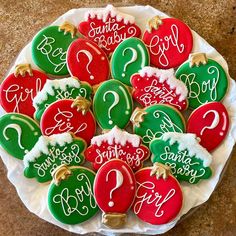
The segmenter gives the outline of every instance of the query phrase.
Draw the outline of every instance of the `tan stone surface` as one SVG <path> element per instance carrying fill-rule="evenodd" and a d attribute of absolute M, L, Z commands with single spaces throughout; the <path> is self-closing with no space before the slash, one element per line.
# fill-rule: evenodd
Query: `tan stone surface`
<path fill-rule="evenodd" d="M 54 20 L 69 9 L 74 8 L 94 6 L 95 2 L 104 5 L 111 3 L 121 5 L 128 5 L 139 4 L 144 5 L 148 4 L 184 21 L 204 38 L 222 54 L 228 62 L 231 76 L 236 79 L 236 0 L 210 0 L 206 1 L 168 0 L 154 1 L 156 0 L 136 1 L 120 1 L 70 0 L 72 1 L 60 0 L 47 1 L 41 0 L 30 1 L 16 0 L 0 0 L 0 78 L 2 78 L 21 49 L 32 37 L 40 29 Z M 193 214 L 165 235 L 202 235 L 206 236 L 211 235 L 236 235 L 236 150 L 234 150 L 229 166 L 222 181 L 207 203 L 202 206 Z M 73 235 L 40 219 L 28 211 L 22 203 L 17 194 L 14 188 L 6 178 L 7 172 L 1 160 L 0 163 L 0 235 L 64 235 Z"/>

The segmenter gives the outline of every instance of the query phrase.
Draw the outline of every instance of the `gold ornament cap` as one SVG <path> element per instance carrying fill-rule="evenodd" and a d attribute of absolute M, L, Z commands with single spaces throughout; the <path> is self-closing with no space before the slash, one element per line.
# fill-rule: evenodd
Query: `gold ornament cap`
<path fill-rule="evenodd" d="M 126 214 L 118 213 L 104 213 L 102 217 L 102 223 L 109 228 L 116 229 L 122 228 L 125 225 L 127 217 Z"/>
<path fill-rule="evenodd" d="M 160 163 L 155 162 L 157 163 L 154 163 L 150 174 L 151 176 L 155 175 L 157 179 L 163 178 L 164 180 L 167 179 L 170 174 L 170 167 Z"/>
<path fill-rule="evenodd" d="M 62 31 L 64 31 L 64 34 L 69 33 L 67 32 L 71 33 L 71 37 L 73 38 L 75 37 L 77 33 L 77 29 L 74 25 L 67 21 L 66 21 L 61 25 L 59 26 L 59 30 Z"/>
<path fill-rule="evenodd" d="M 148 20 L 147 25 L 146 27 L 148 32 L 151 33 L 153 29 L 157 30 L 160 25 L 162 24 L 162 20 L 161 20 L 160 16 L 156 16 Z"/>
<path fill-rule="evenodd" d="M 61 181 L 67 179 L 71 174 L 71 170 L 66 166 L 68 165 L 63 164 L 59 166 L 53 170 L 51 174 L 53 178 L 53 181 L 56 186 L 60 185 L 60 183 Z"/>
<path fill-rule="evenodd" d="M 73 101 L 72 105 L 72 109 L 73 107 L 77 107 L 77 111 L 81 111 L 84 116 L 89 109 L 90 109 L 91 103 L 90 101 L 85 98 L 81 96 L 79 96 Z"/>
<path fill-rule="evenodd" d="M 201 64 L 206 65 L 208 61 L 207 57 L 205 53 L 193 53 L 189 55 L 189 66 L 192 67 L 197 66 L 197 67 L 201 65 Z"/>
<path fill-rule="evenodd" d="M 145 110 L 138 107 L 137 107 L 133 112 L 131 116 L 130 121 L 132 122 L 133 126 L 140 127 L 140 123 L 143 122 L 144 119 L 143 116 L 148 113 Z"/>
<path fill-rule="evenodd" d="M 17 77 L 19 76 L 17 75 L 21 75 L 22 77 L 26 77 L 25 76 L 27 72 L 30 76 L 33 76 L 32 68 L 31 65 L 26 63 L 27 64 L 20 64 L 16 65 L 14 74 L 16 78 Z"/>

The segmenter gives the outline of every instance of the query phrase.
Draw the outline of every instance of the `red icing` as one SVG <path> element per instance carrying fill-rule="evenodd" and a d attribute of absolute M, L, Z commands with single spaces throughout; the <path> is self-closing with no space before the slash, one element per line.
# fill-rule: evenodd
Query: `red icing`
<path fill-rule="evenodd" d="M 122 20 L 118 22 L 115 17 L 111 17 L 109 13 L 107 19 L 104 23 L 102 19 L 93 18 L 89 17 L 88 20 L 80 23 L 78 28 L 79 32 L 99 45 L 99 47 L 103 49 L 107 54 L 108 55 L 113 52 L 120 42 L 121 42 L 125 39 L 131 37 L 138 37 L 141 35 L 141 31 L 139 27 L 135 24 L 127 23 L 126 25 L 123 20 Z"/>
<path fill-rule="evenodd" d="M 108 145 L 107 141 L 103 141 L 100 146 L 94 144 L 87 148 L 85 152 L 85 158 L 89 161 L 93 163 L 94 170 L 98 170 L 101 166 L 101 165 L 110 160 L 114 158 L 118 158 L 124 161 L 131 167 L 133 171 L 135 171 L 141 168 L 143 163 L 143 161 L 147 159 L 149 155 L 149 150 L 146 146 L 142 145 L 138 147 L 133 147 L 131 143 L 127 142 L 126 145 L 122 146 L 121 144 L 116 144 L 114 141 L 112 145 Z"/>
<path fill-rule="evenodd" d="M 222 103 L 218 102 L 211 102 L 201 106 L 195 110 L 193 112 L 190 116 L 187 125 L 187 133 L 194 133 L 201 139 L 200 144 L 204 147 L 209 151 L 211 151 L 217 147 L 224 139 L 227 133 L 229 126 L 229 120 L 228 113 L 226 109 Z"/>
<path fill-rule="evenodd" d="M 55 102 L 48 107 L 43 114 L 41 120 L 40 126 L 43 134 L 48 136 L 54 134 L 62 133 L 67 132 L 72 132 L 75 136 L 83 138 L 87 143 L 90 143 L 91 139 L 94 135 L 96 130 L 96 125 L 94 117 L 91 111 L 87 111 L 87 113 L 83 115 L 81 111 L 77 111 L 77 107 L 71 108 L 73 101 L 74 100 L 67 99 L 61 100 Z"/>
<path fill-rule="evenodd" d="M 33 76 L 31 76 L 27 73 L 23 78 L 20 74 L 16 78 L 14 74 L 10 74 L 2 83 L 0 88 L 1 100 L 1 105 L 6 112 L 12 112 L 21 113 L 33 117 L 35 110 L 33 106 L 33 99 L 36 95 L 43 87 L 47 79 L 47 75 L 43 73 L 36 70 L 32 70 Z"/>
<path fill-rule="evenodd" d="M 162 20 L 162 24 L 158 26 L 158 30 L 152 29 L 151 33 L 145 31 L 143 36 L 143 40 L 148 48 L 150 55 L 151 64 L 152 64 L 161 69 L 165 69 L 172 68 L 176 67 L 182 64 L 188 57 L 191 52 L 193 45 L 193 40 L 191 31 L 188 26 L 181 21 L 177 19 L 173 18 L 166 18 Z"/>
<path fill-rule="evenodd" d="M 135 176 L 137 183 L 136 197 L 133 204 L 132 209 L 137 216 L 145 222 L 155 225 L 159 225 L 168 223 L 172 220 L 177 216 L 181 209 L 183 200 L 182 191 L 178 182 L 173 176 L 170 176 L 165 180 L 162 178 L 157 179 L 155 175 L 150 177 L 151 168 L 144 168 L 137 172 L 136 172 Z"/>
<path fill-rule="evenodd" d="M 101 50 L 92 40 L 84 39 L 80 38 L 72 43 L 69 48 L 67 54 L 67 63 L 71 76 L 75 76 L 81 81 L 85 81 L 92 85 L 98 84 L 108 79 L 109 75 L 109 62 L 106 55 L 103 50 Z"/>
<path fill-rule="evenodd" d="M 149 77 L 147 74 L 143 77 L 138 74 L 134 74 L 131 78 L 131 83 L 134 89 L 133 94 L 132 93 L 133 98 L 143 106 L 146 107 L 155 104 L 168 104 L 173 106 L 179 110 L 182 111 L 186 109 L 187 109 L 188 103 L 186 99 L 181 101 L 180 103 L 179 99 L 180 95 L 175 93 L 175 89 L 171 89 L 169 85 L 168 85 L 166 81 L 160 83 L 157 77 L 153 76 Z"/>
<path fill-rule="evenodd" d="M 134 175 L 130 167 L 124 162 L 118 159 L 113 159 L 104 164 L 99 170 L 96 175 L 94 186 L 94 195 L 97 203 L 100 208 L 106 213 L 125 213 L 129 209 L 132 204 L 133 200 L 135 196 L 136 184 Z M 123 181 L 118 182 L 119 179 Z"/>

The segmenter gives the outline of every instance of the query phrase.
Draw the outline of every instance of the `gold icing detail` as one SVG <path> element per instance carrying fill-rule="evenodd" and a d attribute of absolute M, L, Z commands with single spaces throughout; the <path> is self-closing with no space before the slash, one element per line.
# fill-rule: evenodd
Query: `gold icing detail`
<path fill-rule="evenodd" d="M 26 74 L 26 72 L 31 76 L 33 76 L 32 69 L 30 64 L 20 64 L 16 65 L 14 74 L 16 78 L 17 76 L 18 78 L 19 73 L 23 78 Z"/>
<path fill-rule="evenodd" d="M 126 214 L 118 213 L 105 213 L 104 215 L 103 213 L 102 219 L 102 223 L 108 227 L 113 229 L 117 229 L 123 227 L 126 222 Z"/>
<path fill-rule="evenodd" d="M 170 172 L 170 167 L 160 163 L 155 162 L 153 166 L 150 174 L 151 176 L 156 175 L 157 179 L 161 178 L 161 176 L 164 180 L 165 179 L 169 176 Z"/>
<path fill-rule="evenodd" d="M 207 58 L 206 54 L 204 53 L 193 53 L 189 55 L 189 63 L 190 67 L 197 66 L 197 67 L 201 65 L 199 64 L 203 64 L 203 65 L 207 64 L 208 59 Z"/>
<path fill-rule="evenodd" d="M 143 115 L 147 114 L 147 112 L 142 109 L 138 107 L 137 107 L 132 114 L 130 120 L 134 126 L 140 127 L 140 123 L 143 122 Z"/>
<path fill-rule="evenodd" d="M 77 111 L 82 111 L 82 113 L 84 116 L 89 109 L 91 105 L 91 102 L 85 98 L 81 96 L 79 96 L 73 101 L 72 105 L 72 109 L 73 107 L 77 107 Z"/>
<path fill-rule="evenodd" d="M 70 34 L 71 32 L 71 37 L 73 38 L 75 37 L 77 32 L 77 28 L 72 24 L 69 22 L 65 21 L 62 25 L 59 26 L 59 30 L 63 30 L 65 34 L 69 32 Z"/>
<path fill-rule="evenodd" d="M 162 21 L 160 17 L 158 16 L 156 16 L 148 20 L 147 25 L 146 27 L 149 33 L 153 32 L 152 31 L 152 29 L 153 29 L 157 30 L 160 24 L 161 26 L 162 22 Z"/>
<path fill-rule="evenodd" d="M 56 185 L 58 186 L 62 180 L 64 180 L 68 178 L 71 174 L 71 172 L 69 168 L 64 164 L 61 165 L 54 169 L 52 173 L 53 181 L 55 184 Z"/>

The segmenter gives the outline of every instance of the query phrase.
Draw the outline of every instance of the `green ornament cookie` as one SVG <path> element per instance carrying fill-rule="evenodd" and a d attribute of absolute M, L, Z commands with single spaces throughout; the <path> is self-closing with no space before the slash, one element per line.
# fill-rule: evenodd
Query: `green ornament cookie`
<path fill-rule="evenodd" d="M 176 78 L 184 82 L 188 89 L 188 95 L 189 107 L 194 109 L 198 107 L 203 104 L 214 101 L 221 101 L 224 97 L 227 91 L 228 85 L 228 81 L 226 73 L 221 65 L 214 60 L 210 59 L 207 59 L 205 54 L 201 53 L 191 54 L 189 60 L 180 66 L 176 72 Z"/>
<path fill-rule="evenodd" d="M 98 88 L 95 94 L 93 104 L 93 109 L 95 117 L 98 123 L 102 129 L 112 129 L 115 125 L 122 129 L 129 123 L 130 118 L 132 111 L 133 105 L 132 98 L 127 88 L 120 82 L 116 80 L 109 80 L 102 83 Z"/>
<path fill-rule="evenodd" d="M 49 188 L 48 193 L 48 207 L 51 213 L 56 219 L 62 223 L 72 225 L 81 223 L 89 219 L 95 215 L 98 211 L 98 207 L 94 198 L 93 189 L 95 174 L 94 172 L 86 168 L 82 167 L 71 167 L 61 166 L 54 170 L 53 176 L 53 180 Z"/>
<path fill-rule="evenodd" d="M 168 105 L 160 104 L 156 104 L 142 109 L 140 108 L 136 108 L 133 113 L 131 117 L 131 121 L 133 124 L 134 133 L 142 137 L 142 141 L 147 147 L 153 139 L 160 138 L 164 133 L 169 132 L 178 132 L 182 133 L 185 132 L 185 122 L 183 117 L 179 111 L 173 107 Z"/>
<path fill-rule="evenodd" d="M 87 99 L 87 100 L 91 100 L 92 88 L 88 83 L 82 83 L 77 79 L 74 77 L 71 77 L 63 79 L 47 80 L 43 88 L 36 96 L 33 101 L 33 105 L 36 111 L 35 111 L 34 115 L 35 119 L 39 121 L 40 120 L 43 113 L 48 106 L 54 102 L 58 100 L 67 99 L 75 99 L 79 96 L 81 96 Z"/>
<path fill-rule="evenodd" d="M 73 138 L 72 134 L 68 133 L 63 133 L 61 134 L 57 134 L 49 136 L 41 136 L 38 141 L 32 149 L 25 155 L 23 160 L 25 169 L 24 170 L 24 175 L 29 178 L 35 177 L 38 182 L 46 182 L 52 180 L 52 173 L 55 168 L 63 164 L 70 166 L 76 166 L 81 165 L 84 161 L 84 155 L 83 153 L 86 147 L 85 141 L 77 138 Z"/>
<path fill-rule="evenodd" d="M 138 72 L 138 71 L 144 67 L 149 65 L 149 54 L 147 49 L 145 45 L 140 39 L 133 37 L 134 38 L 129 38 L 120 43 L 115 50 L 112 56 L 111 61 L 111 69 L 113 78 L 118 80 L 127 85 L 131 86 L 130 79 L 133 74 Z"/>
<path fill-rule="evenodd" d="M 152 158 L 152 162 L 155 163 L 156 162 L 164 164 L 170 167 L 173 175 L 180 181 L 185 181 L 194 184 L 198 183 L 202 179 L 208 179 L 212 175 L 212 171 L 209 167 L 211 163 L 212 159 L 211 154 L 204 148 L 199 144 L 195 134 L 185 133 L 186 134 L 171 132 L 163 134 L 161 138 L 153 140 L 150 144 L 150 149 L 153 155 Z"/>
<path fill-rule="evenodd" d="M 69 74 L 66 63 L 66 56 L 68 48 L 72 42 L 78 38 L 76 35 L 68 32 L 69 30 L 65 29 L 64 24 L 61 26 L 49 26 L 43 29 L 38 33 L 36 35 L 33 39 L 32 44 L 32 57 L 35 64 L 41 69 L 47 73 L 52 75 L 61 76 L 67 75 Z M 73 28 L 72 24 L 70 28 Z"/>
<path fill-rule="evenodd" d="M 31 118 L 25 115 L 17 113 L 8 113 L 0 117 L 0 144 L 4 150 L 14 157 L 22 160 L 25 154 L 29 152 L 33 147 L 38 140 L 41 135 L 40 129 L 37 123 Z"/>

